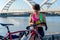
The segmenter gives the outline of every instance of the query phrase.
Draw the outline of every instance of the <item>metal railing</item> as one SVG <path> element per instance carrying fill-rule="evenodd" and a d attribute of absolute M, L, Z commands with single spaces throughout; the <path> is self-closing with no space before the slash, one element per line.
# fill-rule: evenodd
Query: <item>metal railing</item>
<path fill-rule="evenodd" d="M 60 40 L 60 34 L 57 34 L 53 35 L 48 35 L 44 36 L 43 40 Z"/>

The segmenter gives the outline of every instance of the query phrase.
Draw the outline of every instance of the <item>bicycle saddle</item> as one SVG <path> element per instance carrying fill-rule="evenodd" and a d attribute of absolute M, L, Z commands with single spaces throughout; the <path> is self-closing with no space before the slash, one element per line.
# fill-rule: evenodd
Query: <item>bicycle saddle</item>
<path fill-rule="evenodd" d="M 14 25 L 15 24 L 8 24 L 0 23 L 2 26 Z"/>

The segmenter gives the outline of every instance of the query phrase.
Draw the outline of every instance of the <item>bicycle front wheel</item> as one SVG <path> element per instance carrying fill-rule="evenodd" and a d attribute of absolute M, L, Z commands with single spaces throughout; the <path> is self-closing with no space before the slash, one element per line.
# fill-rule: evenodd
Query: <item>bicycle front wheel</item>
<path fill-rule="evenodd" d="M 35 34 L 31 36 L 30 39 L 31 40 L 41 40 L 41 37 L 36 35 L 37 34 Z"/>

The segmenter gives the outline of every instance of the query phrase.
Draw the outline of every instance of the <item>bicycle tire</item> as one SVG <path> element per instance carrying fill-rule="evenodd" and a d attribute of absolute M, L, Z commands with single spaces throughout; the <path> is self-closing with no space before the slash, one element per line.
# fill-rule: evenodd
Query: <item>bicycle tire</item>
<path fill-rule="evenodd" d="M 36 35 L 32 35 L 30 38 L 30 40 L 42 40 L 40 36 L 38 36 L 35 34 Z"/>
<path fill-rule="evenodd" d="M 35 35 L 35 36 L 34 40 L 42 40 L 41 36 Z"/>

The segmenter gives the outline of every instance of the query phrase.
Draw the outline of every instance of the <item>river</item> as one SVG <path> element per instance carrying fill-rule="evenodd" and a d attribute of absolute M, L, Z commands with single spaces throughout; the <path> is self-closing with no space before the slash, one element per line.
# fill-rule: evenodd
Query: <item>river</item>
<path fill-rule="evenodd" d="M 7 23 L 14 24 L 14 26 L 9 26 L 10 31 L 12 32 L 21 30 L 25 30 L 26 26 L 30 25 L 29 24 L 29 17 L 10 17 L 4 18 L 0 17 L 0 23 Z M 46 32 L 44 29 L 46 35 L 47 34 L 56 33 L 60 32 L 60 16 L 48 16 L 47 18 L 46 16 L 47 27 L 48 25 L 48 30 Z M 7 29 L 4 27 L 0 25 L 0 35 L 6 36 L 7 34 Z"/>

